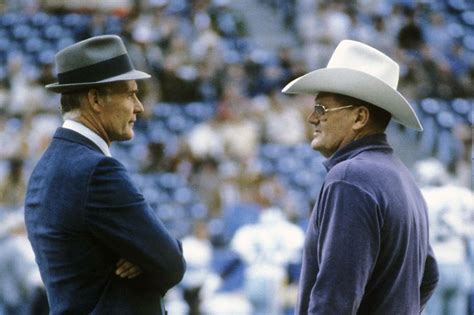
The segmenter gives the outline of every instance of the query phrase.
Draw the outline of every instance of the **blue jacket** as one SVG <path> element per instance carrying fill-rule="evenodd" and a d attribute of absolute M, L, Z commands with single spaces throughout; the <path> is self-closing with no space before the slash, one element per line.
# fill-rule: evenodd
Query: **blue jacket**
<path fill-rule="evenodd" d="M 36 166 L 29 180 L 25 203 L 25 219 L 29 238 L 32 245 L 41 274 L 47 290 L 51 314 L 163 314 L 162 296 L 182 279 L 185 269 L 185 264 L 180 243 L 170 235 L 131 180 L 123 165 L 113 158 L 105 156 L 93 142 L 72 130 L 58 128 L 50 145 Z M 123 279 L 115 275 L 116 263 L 121 257 L 140 267 L 143 273 L 135 279 Z"/>
<path fill-rule="evenodd" d="M 296 314 L 346 315 L 351 314 L 410 315 L 419 313 L 433 292 L 438 280 L 438 268 L 429 243 L 427 206 L 413 178 L 401 161 L 395 157 L 383 134 L 358 139 L 337 151 L 325 164 L 328 172 L 310 221 L 306 235 Z"/>

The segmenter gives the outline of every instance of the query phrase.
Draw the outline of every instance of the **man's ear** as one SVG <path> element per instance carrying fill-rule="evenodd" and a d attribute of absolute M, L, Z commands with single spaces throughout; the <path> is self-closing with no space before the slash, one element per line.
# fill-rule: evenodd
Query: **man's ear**
<path fill-rule="evenodd" d="M 99 93 L 97 89 L 89 89 L 87 93 L 87 96 L 88 104 L 93 111 L 96 112 L 100 112 L 102 109 L 101 99 L 99 95 Z"/>
<path fill-rule="evenodd" d="M 368 124 L 370 116 L 370 112 L 368 108 L 364 106 L 358 106 L 355 111 L 355 115 L 353 127 L 354 130 L 359 130 L 363 128 Z"/>

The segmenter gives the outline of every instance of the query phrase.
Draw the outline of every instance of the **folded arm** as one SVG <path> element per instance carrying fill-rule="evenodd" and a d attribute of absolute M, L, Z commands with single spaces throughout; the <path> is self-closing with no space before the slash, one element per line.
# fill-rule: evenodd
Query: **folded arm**
<path fill-rule="evenodd" d="M 104 158 L 97 166 L 90 179 L 89 190 L 84 213 L 85 222 L 94 236 L 106 246 L 116 253 L 118 258 L 123 258 L 128 262 L 139 267 L 143 274 L 140 279 L 150 285 L 157 287 L 160 291 L 164 292 L 181 281 L 185 270 L 185 263 L 180 242 L 173 238 L 133 184 L 124 167 L 117 160 L 110 158 Z"/>

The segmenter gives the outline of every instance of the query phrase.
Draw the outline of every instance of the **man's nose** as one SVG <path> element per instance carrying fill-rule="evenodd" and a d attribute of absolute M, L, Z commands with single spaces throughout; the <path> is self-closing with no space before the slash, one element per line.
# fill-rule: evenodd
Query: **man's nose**
<path fill-rule="evenodd" d="M 136 113 L 140 113 L 144 111 L 144 109 L 143 105 L 137 97 L 135 104 L 134 111 Z"/>
<path fill-rule="evenodd" d="M 319 119 L 313 110 L 308 116 L 307 118 L 307 122 L 311 124 L 317 124 L 319 123 Z"/>

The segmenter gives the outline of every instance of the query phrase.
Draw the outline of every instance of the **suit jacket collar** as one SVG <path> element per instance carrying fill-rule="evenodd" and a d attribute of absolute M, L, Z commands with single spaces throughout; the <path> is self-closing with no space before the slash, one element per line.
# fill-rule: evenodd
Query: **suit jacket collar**
<path fill-rule="evenodd" d="M 56 131 L 53 137 L 53 138 L 62 139 L 84 145 L 95 151 L 100 152 L 98 153 L 104 154 L 102 150 L 92 141 L 86 137 L 77 132 L 70 129 L 59 127 Z"/>
<path fill-rule="evenodd" d="M 97 145 L 105 155 L 110 157 L 111 155 L 110 150 L 107 144 L 100 136 L 90 129 L 81 123 L 70 119 L 66 119 L 62 127 L 68 129 L 70 129 L 79 133 L 89 139 Z"/>

